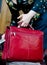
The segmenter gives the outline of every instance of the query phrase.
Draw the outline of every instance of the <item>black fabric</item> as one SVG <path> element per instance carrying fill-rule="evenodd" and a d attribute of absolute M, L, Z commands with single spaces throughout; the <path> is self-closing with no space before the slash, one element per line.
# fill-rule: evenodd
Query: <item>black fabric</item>
<path fill-rule="evenodd" d="M 32 0 L 30 4 L 28 1 L 30 0 L 17 0 L 17 5 L 11 0 L 6 0 L 8 6 L 12 15 L 11 24 L 9 25 L 15 26 L 19 25 L 17 23 L 19 20 L 17 18 L 19 15 L 19 10 L 23 10 L 24 13 L 26 13 L 30 11 L 31 7 L 32 3 L 33 5 L 33 0 Z M 11 4 L 10 5 L 10 3 L 11 3 Z M 15 22 L 14 23 L 14 21 L 15 21 Z"/>

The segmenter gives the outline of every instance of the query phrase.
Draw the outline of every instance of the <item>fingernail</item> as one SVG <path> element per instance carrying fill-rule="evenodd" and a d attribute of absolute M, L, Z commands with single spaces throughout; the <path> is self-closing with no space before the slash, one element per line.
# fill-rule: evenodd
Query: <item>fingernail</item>
<path fill-rule="evenodd" d="M 20 25 L 17 27 L 20 28 Z"/>

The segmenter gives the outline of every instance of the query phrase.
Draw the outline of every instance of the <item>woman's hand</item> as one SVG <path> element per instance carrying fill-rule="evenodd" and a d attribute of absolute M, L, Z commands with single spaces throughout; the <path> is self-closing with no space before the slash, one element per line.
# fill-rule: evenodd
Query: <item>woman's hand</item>
<path fill-rule="evenodd" d="M 32 17 L 37 13 L 31 10 L 29 13 L 20 15 L 20 16 L 17 18 L 21 20 L 19 21 L 18 22 L 19 25 L 18 28 L 19 26 L 26 27 L 28 26 L 30 21 L 32 18 Z"/>
<path fill-rule="evenodd" d="M 18 24 L 23 27 L 27 27 L 30 21 L 30 19 L 28 15 L 29 14 L 23 14 L 21 15 L 17 18 L 21 20 L 17 22 L 19 23 Z"/>

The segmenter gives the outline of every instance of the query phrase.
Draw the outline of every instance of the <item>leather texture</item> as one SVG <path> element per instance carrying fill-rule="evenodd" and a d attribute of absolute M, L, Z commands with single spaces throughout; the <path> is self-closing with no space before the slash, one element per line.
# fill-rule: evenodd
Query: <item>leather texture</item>
<path fill-rule="evenodd" d="M 2 59 L 13 61 L 42 61 L 43 59 L 43 34 L 44 36 L 43 32 L 39 31 L 40 30 L 35 30 L 24 28 L 19 28 L 11 26 L 10 29 L 7 28 L 5 37 L 6 41 L 4 44 L 4 49 L 2 55 Z"/>

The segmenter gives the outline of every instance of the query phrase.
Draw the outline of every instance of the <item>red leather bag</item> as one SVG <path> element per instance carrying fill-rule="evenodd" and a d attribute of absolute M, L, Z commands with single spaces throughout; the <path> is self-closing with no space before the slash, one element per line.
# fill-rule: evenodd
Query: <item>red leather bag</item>
<path fill-rule="evenodd" d="M 43 34 L 44 36 L 43 32 L 37 30 L 33 30 L 25 28 L 9 27 L 11 28 L 9 30 L 7 27 L 6 33 L 6 37 L 5 35 L 6 41 L 4 44 L 4 49 L 2 55 L 2 59 L 6 60 L 17 61 L 42 61 L 43 59 Z"/>

